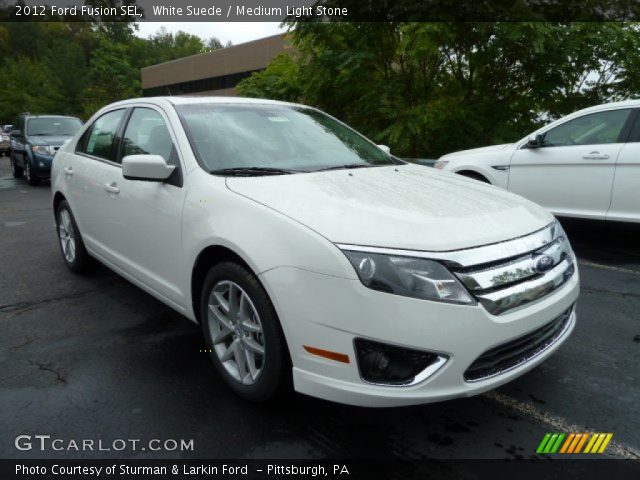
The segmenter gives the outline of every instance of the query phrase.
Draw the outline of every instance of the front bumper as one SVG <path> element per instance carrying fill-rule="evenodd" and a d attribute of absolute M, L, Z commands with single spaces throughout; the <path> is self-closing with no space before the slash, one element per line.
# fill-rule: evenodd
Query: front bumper
<path fill-rule="evenodd" d="M 474 395 L 497 387 L 521 375 L 546 359 L 567 339 L 575 325 L 575 312 L 560 336 L 550 345 L 527 361 L 505 372 L 480 381 L 466 382 L 463 376 L 468 367 L 487 350 L 527 334 L 547 324 L 573 306 L 579 294 L 579 279 L 577 271 L 564 285 L 546 297 L 498 316 L 492 315 L 480 305 L 468 306 L 421 300 L 384 293 L 368 289 L 360 281 L 327 276 L 291 267 L 281 267 L 262 273 L 260 277 L 272 300 L 281 321 L 293 361 L 294 388 L 299 392 L 328 400 L 360 406 L 385 407 L 420 404 Z M 365 338 L 394 345 L 433 352 L 447 357 L 447 361 L 434 373 L 424 380 L 412 386 L 387 386 L 369 384 L 361 379 L 354 349 L 354 338 Z M 304 345 L 347 354 L 350 363 L 341 363 L 310 354 L 304 349 Z"/>
<path fill-rule="evenodd" d="M 49 179 L 51 175 L 51 167 L 53 159 L 53 156 L 33 153 L 33 157 L 32 170 L 32 174 L 38 178 L 43 179 Z"/>

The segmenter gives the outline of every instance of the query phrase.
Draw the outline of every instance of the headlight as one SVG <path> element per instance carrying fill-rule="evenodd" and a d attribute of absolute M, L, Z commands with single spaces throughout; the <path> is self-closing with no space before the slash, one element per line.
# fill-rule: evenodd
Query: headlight
<path fill-rule="evenodd" d="M 31 147 L 33 153 L 49 155 L 53 155 L 55 152 L 54 147 L 47 145 L 35 145 Z"/>
<path fill-rule="evenodd" d="M 440 263 L 430 260 L 418 258 L 345 250 L 344 252 L 354 267 L 360 279 L 364 285 L 372 289 L 399 295 L 416 298 L 463 304 L 471 304 L 475 302 L 459 281 Z"/>
<path fill-rule="evenodd" d="M 437 160 L 434 164 L 434 168 L 439 169 L 444 169 L 444 168 L 449 162 L 450 161 L 442 160 Z"/>

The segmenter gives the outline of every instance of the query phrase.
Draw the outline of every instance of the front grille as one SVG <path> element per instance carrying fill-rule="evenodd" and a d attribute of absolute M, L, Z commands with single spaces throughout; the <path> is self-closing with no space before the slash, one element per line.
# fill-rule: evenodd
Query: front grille
<path fill-rule="evenodd" d="M 491 314 L 499 315 L 507 311 L 544 297 L 564 284 L 575 272 L 574 256 L 567 238 L 558 223 L 554 224 L 547 230 L 547 236 L 542 238 L 542 245 L 529 252 L 474 265 L 450 268 L 473 295 Z M 540 261 L 545 262 L 541 269 Z M 510 250 L 506 246 L 505 254 Z"/>
<path fill-rule="evenodd" d="M 493 348 L 487 351 L 474 361 L 464 374 L 465 381 L 472 382 L 483 380 L 506 372 L 523 364 L 544 351 L 563 335 L 572 320 L 574 307 L 572 306 L 561 315 L 549 323 L 528 334 Z"/>

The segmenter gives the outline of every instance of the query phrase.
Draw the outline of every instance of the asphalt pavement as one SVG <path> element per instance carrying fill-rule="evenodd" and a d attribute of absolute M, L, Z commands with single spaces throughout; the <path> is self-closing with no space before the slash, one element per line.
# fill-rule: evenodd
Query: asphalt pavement
<path fill-rule="evenodd" d="M 605 454 L 617 458 L 640 458 L 640 227 L 608 226 L 597 222 L 563 222 L 579 258 L 582 291 L 578 306 L 578 322 L 572 337 L 541 366 L 500 389 L 476 397 L 409 408 L 369 409 L 334 404 L 293 393 L 273 405 L 253 405 L 234 396 L 216 375 L 204 349 L 200 328 L 104 267 L 85 277 L 70 274 L 63 263 L 54 230 L 49 184 L 32 187 L 11 176 L 6 156 L 0 159 L 0 387 L 0 458 L 195 458 L 386 459 L 537 458 L 535 450 L 546 432 L 613 432 L 613 439 Z M 114 439 L 194 439 L 194 451 L 125 451 L 118 453 L 92 452 L 18 451 L 13 439 L 20 434 L 45 434 L 64 439 L 104 439 L 108 444 Z"/>

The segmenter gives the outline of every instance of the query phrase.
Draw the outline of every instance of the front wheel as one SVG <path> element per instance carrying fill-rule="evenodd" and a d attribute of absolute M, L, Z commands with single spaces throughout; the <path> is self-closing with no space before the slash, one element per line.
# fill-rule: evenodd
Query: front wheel
<path fill-rule="evenodd" d="M 88 254 L 76 223 L 67 201 L 63 200 L 58 206 L 56 214 L 56 224 L 59 241 L 64 262 L 71 271 L 75 273 L 83 273 L 92 270 L 97 264 L 96 260 Z"/>
<path fill-rule="evenodd" d="M 23 177 L 23 171 L 22 167 L 17 166 L 14 157 L 12 153 L 10 151 L 9 156 L 10 162 L 11 172 L 14 178 L 19 178 Z"/>
<path fill-rule="evenodd" d="M 240 396 L 250 401 L 261 402 L 269 400 L 284 390 L 291 374 L 287 348 L 276 313 L 264 289 L 256 277 L 239 263 L 225 262 L 212 267 L 204 281 L 201 299 L 201 320 L 206 344 L 216 368 L 230 388 Z"/>
<path fill-rule="evenodd" d="M 28 160 L 25 161 L 24 171 L 23 173 L 25 181 L 31 186 L 35 186 L 39 184 L 38 178 L 34 176 Z"/>

